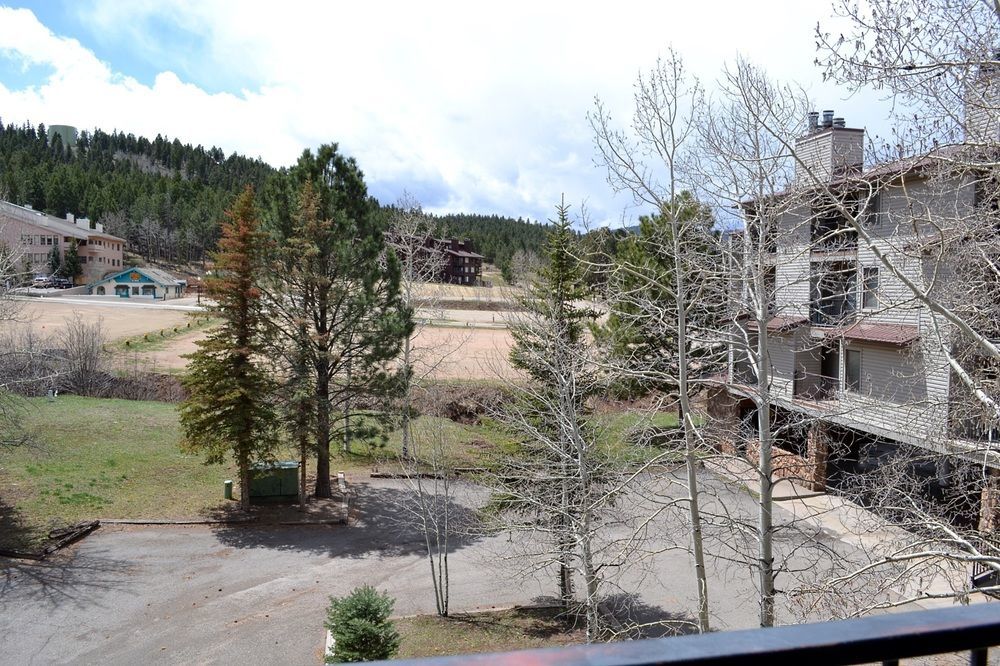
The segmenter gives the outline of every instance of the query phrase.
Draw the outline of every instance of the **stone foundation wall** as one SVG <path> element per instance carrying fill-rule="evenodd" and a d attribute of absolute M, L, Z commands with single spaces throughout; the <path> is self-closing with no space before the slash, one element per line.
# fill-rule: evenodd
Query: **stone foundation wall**
<path fill-rule="evenodd" d="M 829 442 L 825 424 L 816 421 L 811 427 L 807 437 L 807 456 L 804 457 L 778 446 L 772 445 L 772 480 L 788 479 L 800 484 L 813 491 L 822 491 L 826 490 L 827 468 L 827 460 L 829 452 Z M 758 440 L 754 439 L 746 442 L 746 458 L 759 467 L 760 461 L 760 453 Z M 720 440 L 719 451 L 729 455 L 739 455 L 739 450 L 736 444 L 728 440 Z"/>

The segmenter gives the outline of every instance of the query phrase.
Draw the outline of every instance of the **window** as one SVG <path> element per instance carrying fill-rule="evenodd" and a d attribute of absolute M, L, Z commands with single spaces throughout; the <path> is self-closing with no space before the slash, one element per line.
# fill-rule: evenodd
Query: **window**
<path fill-rule="evenodd" d="M 864 212 L 864 221 L 869 226 L 876 226 L 882 223 L 881 198 L 881 191 L 875 190 L 868 199 Z"/>
<path fill-rule="evenodd" d="M 879 271 L 878 267 L 862 267 L 862 307 L 866 309 L 878 308 L 878 293 L 880 284 Z"/>
<path fill-rule="evenodd" d="M 845 352 L 845 376 L 844 383 L 846 391 L 861 392 L 861 351 L 848 349 Z"/>

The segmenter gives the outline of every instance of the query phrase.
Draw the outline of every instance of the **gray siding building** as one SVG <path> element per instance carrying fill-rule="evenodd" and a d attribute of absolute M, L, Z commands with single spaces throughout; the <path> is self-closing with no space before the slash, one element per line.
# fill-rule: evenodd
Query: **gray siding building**
<path fill-rule="evenodd" d="M 764 258 L 773 292 L 767 322 L 770 403 L 782 415 L 809 425 L 797 444 L 782 440 L 779 455 L 796 457 L 795 476 L 807 470 L 803 483 L 825 489 L 831 456 L 858 440 L 961 456 L 984 461 L 983 450 L 992 447 L 993 430 L 970 428 L 954 410 L 952 375 L 946 350 L 950 347 L 951 328 L 916 297 L 908 281 L 930 294 L 951 285 L 946 263 L 925 248 L 940 228 L 935 221 L 959 219 L 972 213 L 976 204 L 976 186 L 967 175 L 926 174 L 919 161 L 902 161 L 862 170 L 863 133 L 825 111 L 823 120 L 811 113 L 808 133 L 797 141 L 796 190 L 806 191 L 805 197 L 793 195 L 771 231 L 770 256 Z M 756 319 L 736 317 L 737 330 L 730 354 L 724 390 L 715 395 L 711 410 L 753 425 L 757 379 L 752 359 L 758 336 Z M 808 192 L 815 178 L 828 184 L 845 207 L 855 202 L 869 239 L 862 239 L 840 210 Z M 724 443 L 752 457 L 756 454 L 751 434 L 744 428 L 746 440 Z M 994 517 L 983 515 L 981 521 L 993 525 Z M 983 496 L 982 507 L 996 505 Z M 891 271 L 879 254 L 899 270 Z M 986 464 L 998 465 L 994 454 Z M 756 224 L 751 213 L 748 228 Z"/>

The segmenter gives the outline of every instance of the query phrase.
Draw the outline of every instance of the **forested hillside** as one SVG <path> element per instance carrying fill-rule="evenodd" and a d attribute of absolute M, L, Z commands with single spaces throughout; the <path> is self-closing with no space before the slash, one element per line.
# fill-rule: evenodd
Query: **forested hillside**
<path fill-rule="evenodd" d="M 200 259 L 206 249 L 212 250 L 218 237 L 218 221 L 236 193 L 249 183 L 259 188 L 275 170 L 264 162 L 234 154 L 228 157 L 218 148 L 195 147 L 159 135 L 153 140 L 122 133 L 82 132 L 71 151 L 57 134 L 49 141 L 45 127 L 0 125 L 0 198 L 63 217 L 68 212 L 104 223 L 107 230 L 128 240 L 130 248 L 149 259 L 187 261 Z"/>
<path fill-rule="evenodd" d="M 240 190 L 250 183 L 259 191 L 277 171 L 265 162 L 235 154 L 227 157 L 219 147 L 205 148 L 158 135 L 154 140 L 118 132 L 82 131 L 72 149 L 64 145 L 58 133 L 49 138 L 45 126 L 0 124 L 0 198 L 63 218 L 67 212 L 103 223 L 107 231 L 127 239 L 129 249 L 152 261 L 196 262 L 215 247 L 223 212 Z M 475 247 L 489 261 L 505 267 L 518 249 L 536 253 L 543 245 L 546 227 L 537 223 L 495 215 L 454 214 L 435 217 L 442 234 L 472 240 Z"/>

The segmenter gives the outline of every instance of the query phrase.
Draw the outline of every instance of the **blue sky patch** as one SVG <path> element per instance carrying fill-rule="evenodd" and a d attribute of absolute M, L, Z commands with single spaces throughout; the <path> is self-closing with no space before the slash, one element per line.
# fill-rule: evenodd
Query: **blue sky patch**
<path fill-rule="evenodd" d="M 113 72 L 132 78 L 145 85 L 152 86 L 158 73 L 173 70 L 183 81 L 192 83 L 209 93 L 226 92 L 237 94 L 244 88 L 255 87 L 255 82 L 244 76 L 237 75 L 211 60 L 207 33 L 185 28 L 181 20 L 173 16 L 166 7 L 148 12 L 135 12 L 130 20 L 123 20 L 120 24 L 107 27 L 87 19 L 92 15 L 93 3 L 84 0 L 70 1 L 66 0 L 23 2 L 18 5 L 32 11 L 40 21 L 57 35 L 76 39 L 99 59 L 108 64 Z"/>

